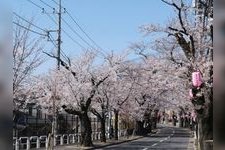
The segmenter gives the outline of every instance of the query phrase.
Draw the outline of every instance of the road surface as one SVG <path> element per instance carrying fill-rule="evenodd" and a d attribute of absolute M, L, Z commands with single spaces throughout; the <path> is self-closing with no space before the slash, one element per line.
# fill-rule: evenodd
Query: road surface
<path fill-rule="evenodd" d="M 103 148 L 95 149 L 98 150 L 194 150 L 193 142 L 193 138 L 191 138 L 191 134 L 189 130 L 188 129 L 173 127 L 161 127 L 161 128 L 157 134 L 150 135 L 146 137 L 136 140 L 129 142 L 111 146 Z"/>

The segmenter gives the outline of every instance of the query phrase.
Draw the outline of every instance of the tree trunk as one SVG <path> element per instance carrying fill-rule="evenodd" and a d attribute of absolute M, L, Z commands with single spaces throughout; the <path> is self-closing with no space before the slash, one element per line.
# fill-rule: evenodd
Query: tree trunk
<path fill-rule="evenodd" d="M 114 110 L 115 118 L 115 135 L 114 133 L 115 140 L 118 140 L 118 121 L 119 111 L 118 110 Z"/>
<path fill-rule="evenodd" d="M 213 109 L 212 96 L 212 92 L 205 94 L 205 102 L 206 102 L 204 111 L 202 115 L 200 116 L 199 117 L 198 127 L 199 131 L 199 140 L 200 146 L 202 150 L 209 150 L 213 149 L 211 145 L 212 143 L 211 144 L 206 142 L 206 140 L 212 140 L 213 138 Z"/>
<path fill-rule="evenodd" d="M 93 146 L 92 140 L 91 135 L 92 137 L 92 133 L 91 122 L 88 116 L 87 111 L 82 111 L 80 115 L 79 115 L 81 123 L 81 145 L 84 146 L 88 147 Z"/>
<path fill-rule="evenodd" d="M 142 121 L 136 121 L 136 134 L 139 135 L 143 135 L 144 133 L 144 126 L 143 128 L 144 122 Z"/>
<path fill-rule="evenodd" d="M 102 118 L 101 121 L 101 135 L 100 139 L 101 137 L 101 142 L 104 142 L 105 144 L 106 140 L 105 129 L 105 119 Z"/>

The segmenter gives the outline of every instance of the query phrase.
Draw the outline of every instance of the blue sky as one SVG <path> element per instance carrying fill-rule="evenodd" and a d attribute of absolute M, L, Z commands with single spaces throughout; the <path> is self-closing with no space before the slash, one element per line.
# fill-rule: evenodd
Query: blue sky
<path fill-rule="evenodd" d="M 92 39 L 106 51 L 112 51 L 119 52 L 128 48 L 130 42 L 135 42 L 140 41 L 144 39 L 143 35 L 139 31 L 138 26 L 145 24 L 152 23 L 164 23 L 170 16 L 171 18 L 173 12 L 171 8 L 163 3 L 159 0 L 113 0 L 109 1 L 99 0 L 62 0 L 63 9 L 64 7 L 88 34 Z M 43 14 L 41 8 L 38 7 L 31 3 L 27 0 L 13 0 L 13 11 L 27 19 L 34 18 L 34 23 L 40 27 L 44 29 L 57 29 L 57 25 L 45 14 Z M 62 49 L 64 53 L 70 56 L 79 56 L 82 52 L 82 48 L 74 42 L 63 33 L 62 34 Z M 62 16 L 66 22 L 72 26 L 74 30 L 82 36 L 90 45 L 94 45 L 79 29 L 73 21 L 69 18 L 68 14 L 63 14 Z M 68 33 L 78 42 L 85 48 L 89 48 L 91 47 L 84 42 L 70 30 L 64 22 L 62 22 L 62 28 Z M 47 6 L 39 0 L 30 0 L 39 6 L 43 7 L 47 13 L 51 13 L 53 9 Z M 47 62 L 40 68 L 40 72 L 46 71 L 50 67 L 54 67 L 56 63 L 51 60 Z M 51 6 L 57 9 L 57 5 L 51 0 L 42 0 Z M 45 51 L 50 51 L 53 47 L 49 41 L 45 47 Z M 57 14 L 48 14 L 51 16 L 57 21 Z M 55 38 L 56 40 L 56 34 L 52 33 Z M 56 2 L 59 0 L 55 0 Z"/>

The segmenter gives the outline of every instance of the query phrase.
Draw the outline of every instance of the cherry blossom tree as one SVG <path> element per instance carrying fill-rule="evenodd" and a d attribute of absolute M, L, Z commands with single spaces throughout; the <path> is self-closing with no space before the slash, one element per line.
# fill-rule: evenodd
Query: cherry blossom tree
<path fill-rule="evenodd" d="M 126 72 L 129 68 L 129 64 L 125 63 L 125 59 L 129 53 L 130 52 L 123 52 L 122 54 L 114 55 L 109 55 L 107 59 L 108 64 L 110 68 L 114 68 L 111 77 L 112 78 L 108 78 L 106 83 L 102 84 L 101 93 L 101 97 L 106 101 L 104 101 L 108 109 L 108 111 L 112 111 L 114 112 L 115 120 L 115 126 L 114 124 L 115 129 L 114 136 L 115 134 L 115 139 L 118 140 L 118 127 L 119 111 L 120 113 L 122 107 L 126 101 L 128 101 L 131 94 L 133 84 L 132 83 L 126 76 Z"/>
<path fill-rule="evenodd" d="M 176 76 L 181 78 L 187 82 L 182 83 L 188 85 L 186 88 L 191 88 L 195 91 L 195 88 L 191 86 L 191 73 L 195 71 L 200 71 L 203 78 L 203 83 L 200 90 L 198 95 L 192 101 L 193 105 L 195 109 L 198 114 L 198 119 L 200 138 L 199 139 L 201 148 L 203 148 L 203 141 L 208 139 L 209 140 L 213 139 L 212 117 L 213 99 L 212 86 L 213 62 L 212 32 L 213 26 L 211 22 L 212 20 L 212 2 L 207 2 L 199 1 L 199 4 L 197 6 L 193 7 L 189 1 L 175 0 L 168 1 L 164 0 L 161 1 L 170 6 L 174 9 L 175 13 L 175 17 L 169 20 L 167 24 L 163 25 L 157 25 L 153 24 L 145 25 L 141 26 L 141 31 L 147 35 L 152 35 L 152 33 L 157 32 L 158 33 L 152 45 L 152 48 L 164 54 L 164 56 L 172 62 L 177 65 L 177 71 L 183 75 Z M 194 12 L 200 15 L 193 16 Z M 201 10 L 205 10 L 205 12 L 201 14 Z M 205 23 L 207 19 L 208 24 Z"/>
<path fill-rule="evenodd" d="M 108 92 L 109 90 L 115 82 L 117 78 L 117 74 L 118 70 L 120 67 L 120 63 L 116 61 L 114 62 L 112 61 L 113 57 L 107 59 L 105 65 L 104 65 L 98 69 L 103 70 L 108 70 L 108 71 L 110 74 L 110 76 L 98 87 L 97 92 L 94 98 L 93 97 L 93 102 L 89 110 L 95 115 L 97 116 L 101 123 L 101 137 L 100 137 L 102 142 L 106 142 L 106 128 L 105 130 L 106 117 L 109 113 L 109 106 L 111 102 L 111 100 L 108 96 Z M 111 68 L 111 70 L 108 69 Z M 115 65 L 112 65 L 113 64 Z"/>
<path fill-rule="evenodd" d="M 40 66 L 44 60 L 43 61 L 42 51 L 43 45 L 42 41 L 43 37 L 37 37 L 31 38 L 31 34 L 30 30 L 32 26 L 32 22 L 24 25 L 26 29 L 25 29 L 20 26 L 16 26 L 16 24 L 13 28 L 13 97 L 14 109 L 18 109 L 26 107 L 25 105 L 26 97 L 29 93 L 29 89 L 27 85 L 29 85 L 31 80 L 30 79 L 34 72 L 36 68 Z M 18 24 L 22 24 L 22 22 L 20 19 L 15 22 Z"/>
<path fill-rule="evenodd" d="M 45 86 L 41 86 L 41 89 L 47 90 L 43 96 L 42 101 L 45 101 L 45 103 L 39 103 L 42 104 L 46 104 L 47 106 L 51 106 L 52 96 L 56 97 L 57 102 L 56 105 L 61 108 L 66 112 L 70 114 L 76 115 L 79 117 L 81 125 L 81 145 L 86 146 L 93 146 L 91 138 L 92 132 L 91 126 L 91 122 L 88 115 L 89 109 L 91 105 L 93 99 L 96 94 L 98 88 L 111 74 L 106 70 L 101 70 L 94 66 L 94 60 L 96 55 L 92 52 L 88 52 L 78 59 L 71 60 L 71 66 L 67 65 L 64 61 L 60 60 L 61 64 L 63 68 L 59 70 L 53 75 L 49 75 L 50 81 L 56 81 L 52 83 L 49 89 Z M 57 91 L 52 93 L 52 86 L 57 86 Z M 58 58 L 49 54 L 48 55 L 52 57 Z M 56 79 L 52 79 L 55 75 Z"/>

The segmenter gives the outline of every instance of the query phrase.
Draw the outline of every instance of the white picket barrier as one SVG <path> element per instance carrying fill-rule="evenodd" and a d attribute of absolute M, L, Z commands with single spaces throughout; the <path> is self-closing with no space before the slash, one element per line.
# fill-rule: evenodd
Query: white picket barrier
<path fill-rule="evenodd" d="M 39 141 L 40 139 L 40 146 L 43 142 L 45 145 L 46 148 L 48 143 L 47 144 L 48 140 L 47 142 L 48 139 L 47 136 L 40 136 Z M 44 139 L 44 143 L 43 141 Z"/>
<path fill-rule="evenodd" d="M 95 133 L 92 133 L 91 137 L 92 141 L 96 140 L 94 139 Z"/>
<path fill-rule="evenodd" d="M 56 135 L 55 138 L 54 142 L 54 146 L 59 145 L 57 144 L 59 141 L 60 146 L 61 144 L 63 140 L 62 141 L 62 136 L 60 135 Z"/>
<path fill-rule="evenodd" d="M 38 136 L 31 136 L 30 139 L 30 145 L 35 144 L 36 146 L 36 148 L 40 148 L 40 140 Z M 37 141 L 33 142 L 31 142 L 35 139 Z"/>
<path fill-rule="evenodd" d="M 19 139 L 16 138 L 18 137 L 13 137 L 13 147 L 15 150 L 19 150 Z"/>
<path fill-rule="evenodd" d="M 77 140 L 79 144 L 81 141 L 81 134 L 77 134 Z"/>
<path fill-rule="evenodd" d="M 108 138 L 109 140 L 110 136 L 109 132 L 106 132 L 106 138 Z"/>
<path fill-rule="evenodd" d="M 26 150 L 30 150 L 30 139 L 27 137 L 20 137 L 19 140 L 19 150 L 21 145 L 23 150 L 25 145 L 26 149 Z M 23 140 L 27 140 L 26 141 L 24 144 Z"/>
<path fill-rule="evenodd" d="M 75 144 L 75 134 L 69 134 L 69 143 Z M 72 138 L 72 143 L 71 140 L 71 136 Z"/>
<path fill-rule="evenodd" d="M 98 140 L 98 135 L 95 131 L 94 136 L 94 140 Z"/>
<path fill-rule="evenodd" d="M 30 150 L 31 146 L 32 146 L 33 149 L 34 144 L 36 146 L 34 147 L 38 149 L 42 147 L 44 143 L 46 148 L 48 143 L 47 144 L 48 137 L 46 136 L 39 136 L 41 137 L 36 136 L 32 136 L 30 137 L 20 137 L 19 139 L 15 137 L 13 137 L 13 146 L 15 150 L 19 150 L 23 149 Z M 81 134 L 64 134 L 62 135 L 56 135 L 54 138 L 54 146 L 59 145 L 71 144 L 80 143 L 81 139 Z M 96 132 L 92 133 L 91 137 L 93 141 L 98 140 L 100 140 L 101 136 L 101 132 Z M 127 131 L 125 130 L 119 130 L 118 134 L 119 136 L 120 137 L 125 136 Z M 106 132 L 106 138 L 109 138 L 109 132 Z"/>
<path fill-rule="evenodd" d="M 69 144 L 69 138 L 68 134 L 63 134 L 62 138 L 63 136 L 63 143 Z M 65 139 L 66 137 L 66 141 L 65 143 Z"/>
<path fill-rule="evenodd" d="M 96 140 L 100 140 L 101 138 L 101 132 L 96 133 L 98 134 L 98 139 Z"/>

